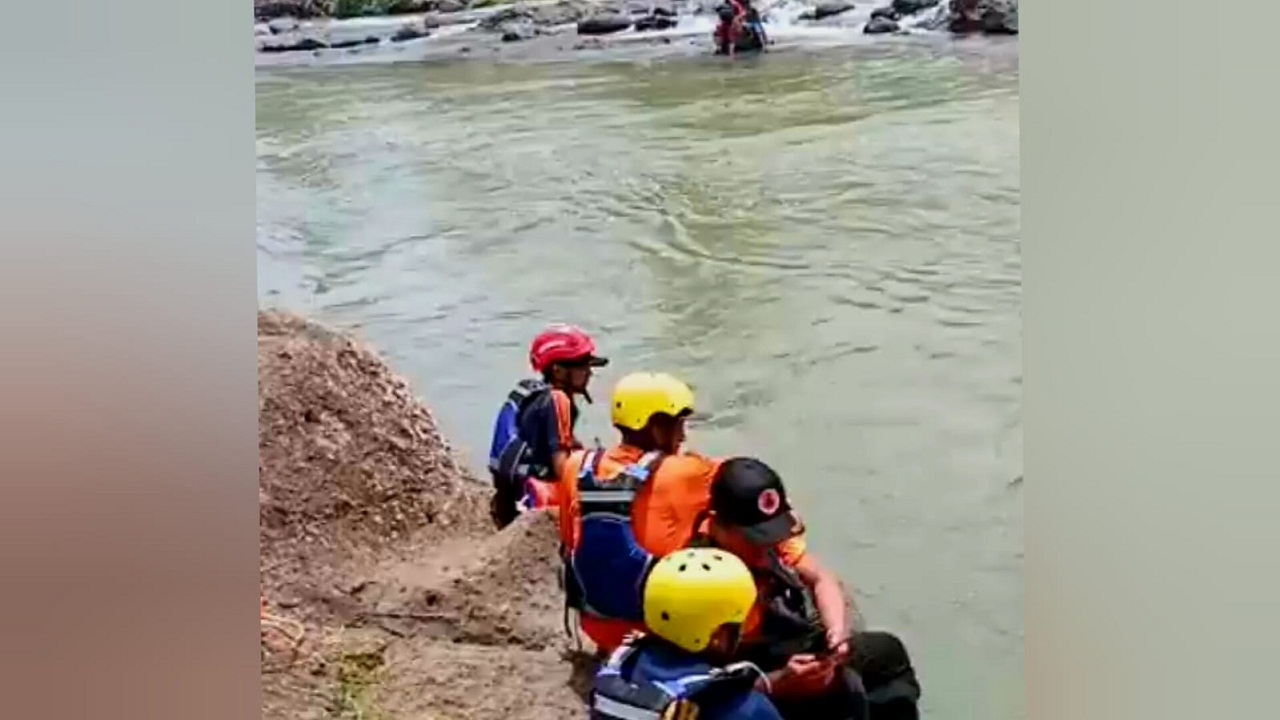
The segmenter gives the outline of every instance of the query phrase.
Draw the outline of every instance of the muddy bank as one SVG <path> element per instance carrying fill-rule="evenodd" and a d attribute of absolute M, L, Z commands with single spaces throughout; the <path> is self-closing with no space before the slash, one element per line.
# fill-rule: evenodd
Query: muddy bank
<path fill-rule="evenodd" d="M 564 637 L 555 562 L 556 536 L 550 516 L 530 516 L 495 534 L 487 518 L 487 488 L 457 461 L 427 408 L 372 350 L 351 338 L 290 315 L 263 311 L 258 317 L 261 575 L 263 596 L 263 717 L 283 719 L 348 717 L 409 718 L 585 718 L 582 696 L 590 667 Z"/>

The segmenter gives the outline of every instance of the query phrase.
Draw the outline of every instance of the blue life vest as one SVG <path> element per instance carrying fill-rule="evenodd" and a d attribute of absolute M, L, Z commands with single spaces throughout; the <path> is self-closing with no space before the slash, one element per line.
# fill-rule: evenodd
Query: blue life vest
<path fill-rule="evenodd" d="M 514 492 L 517 497 L 522 494 L 525 480 L 530 477 L 543 477 L 550 473 L 549 468 L 533 467 L 530 463 L 530 444 L 520 436 L 519 417 L 522 410 L 533 397 L 550 390 L 550 385 L 539 379 L 524 379 L 517 384 L 499 410 L 493 429 L 488 466 L 493 478 L 495 488 L 504 487 Z"/>
<path fill-rule="evenodd" d="M 642 603 L 643 587 L 656 558 L 639 544 L 632 526 L 631 509 L 637 493 L 657 470 L 666 454 L 658 451 L 647 452 L 635 463 L 626 467 L 612 480 L 602 481 L 597 475 L 604 450 L 598 448 L 587 452 L 577 478 L 581 529 L 576 549 L 566 556 L 566 600 L 569 607 L 597 617 L 643 623 Z"/>
<path fill-rule="evenodd" d="M 753 697 L 755 681 L 764 673 L 749 663 L 739 663 L 723 668 L 714 668 L 690 658 L 666 658 L 627 643 L 616 650 L 594 678 L 590 696 L 589 717 L 593 720 L 692 720 L 696 718 L 733 720 L 782 720 L 775 707 L 763 696 Z M 640 660 L 645 661 L 647 673 L 637 672 Z M 670 663 L 670 667 L 658 667 L 665 661 Z M 631 660 L 632 666 L 624 667 Z"/>

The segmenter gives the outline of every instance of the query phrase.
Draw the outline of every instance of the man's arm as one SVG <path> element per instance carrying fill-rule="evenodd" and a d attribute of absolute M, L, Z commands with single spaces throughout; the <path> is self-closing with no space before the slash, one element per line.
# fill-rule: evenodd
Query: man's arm
<path fill-rule="evenodd" d="M 849 606 L 853 602 L 851 597 L 847 598 L 839 578 L 829 570 L 811 553 L 806 552 L 798 558 L 795 567 L 801 578 L 811 589 L 814 595 L 816 608 L 826 631 L 829 646 L 834 649 L 849 638 L 852 630 L 849 614 Z"/>

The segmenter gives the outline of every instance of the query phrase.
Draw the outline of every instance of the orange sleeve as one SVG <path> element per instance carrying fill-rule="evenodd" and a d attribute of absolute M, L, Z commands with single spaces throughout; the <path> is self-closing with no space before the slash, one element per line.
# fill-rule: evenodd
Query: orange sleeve
<path fill-rule="evenodd" d="M 577 477 L 579 469 L 585 457 L 584 451 L 573 451 L 564 464 L 562 473 L 555 484 L 558 503 L 560 510 L 558 520 L 560 540 L 568 548 L 572 548 L 576 545 L 578 525 L 579 503 Z"/>
<path fill-rule="evenodd" d="M 577 442 L 573 434 L 571 401 L 568 395 L 561 390 L 553 389 L 551 395 L 556 418 L 558 436 L 560 448 L 565 450 L 577 447 Z"/>
<path fill-rule="evenodd" d="M 711 486 L 720 462 L 696 455 L 680 456 L 680 470 L 685 480 L 675 489 L 679 494 L 674 506 L 677 510 L 677 521 L 672 540 L 673 550 L 688 545 L 695 535 L 699 521 L 705 517 L 705 513 L 710 505 Z"/>

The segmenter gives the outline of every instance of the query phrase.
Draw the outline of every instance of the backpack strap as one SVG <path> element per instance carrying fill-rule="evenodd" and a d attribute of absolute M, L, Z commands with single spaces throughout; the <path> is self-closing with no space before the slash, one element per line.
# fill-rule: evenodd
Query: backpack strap
<path fill-rule="evenodd" d="M 604 453 L 598 450 L 591 450 L 585 459 L 578 477 L 579 497 L 583 516 L 598 513 L 629 515 L 631 505 L 641 487 L 654 475 L 667 455 L 659 451 L 651 451 L 645 454 L 636 462 L 626 467 L 613 479 L 601 483 L 598 477 L 599 465 Z"/>

